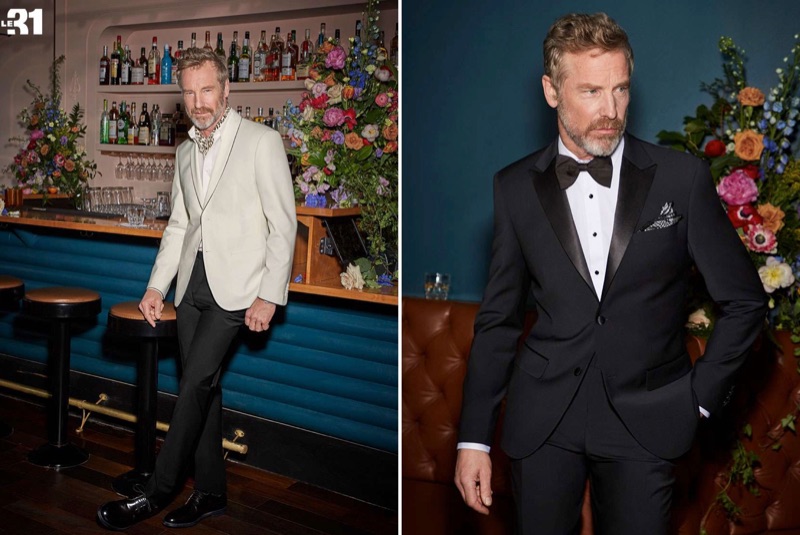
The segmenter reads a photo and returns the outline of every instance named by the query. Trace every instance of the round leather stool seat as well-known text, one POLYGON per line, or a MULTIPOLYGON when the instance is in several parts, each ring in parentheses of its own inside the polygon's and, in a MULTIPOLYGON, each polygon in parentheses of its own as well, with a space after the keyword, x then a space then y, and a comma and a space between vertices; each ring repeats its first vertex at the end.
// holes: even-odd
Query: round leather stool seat
POLYGON ((144 318, 138 307, 138 302, 124 302, 112 306, 109 311, 108 322, 108 327, 112 332, 137 337, 167 337, 176 335, 176 311, 173 303, 165 301, 161 319, 157 321, 155 327, 151 326, 144 318))
POLYGON ((19 301, 24 295, 24 281, 15 277, 6 275, 0 275, 0 306, 6 307, 8 306, 12 306, 16 307, 19 301))
POLYGON ((145 485, 153 473, 155 465, 158 359, 158 338, 175 336, 177 332, 176 310, 173 303, 165 301, 161 319, 155 322, 155 327, 151 326, 145 319, 138 307, 139 302, 124 302, 113 305, 109 311, 107 326, 111 333, 139 339, 139 354, 137 360, 137 414, 135 430, 135 468, 116 477, 112 482, 112 487, 117 493, 130 497, 136 497, 140 492, 140 487, 145 485))
POLYGON ((47 318, 64 319, 83 318, 96 316, 101 311, 101 296, 96 292, 88 289, 69 287, 47 287, 28 291, 23 300, 23 311, 31 315, 47 318))

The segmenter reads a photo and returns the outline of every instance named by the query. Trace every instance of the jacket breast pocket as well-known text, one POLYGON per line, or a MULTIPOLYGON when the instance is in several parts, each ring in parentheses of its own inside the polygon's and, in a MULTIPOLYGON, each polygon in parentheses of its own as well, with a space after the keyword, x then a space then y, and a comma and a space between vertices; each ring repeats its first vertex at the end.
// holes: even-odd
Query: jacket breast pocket
POLYGON ((542 377, 549 363, 549 359, 542 355, 525 344, 520 353, 517 362, 517 366, 523 371, 535 378, 538 379, 542 377))
POLYGON ((646 371, 646 387, 649 392, 666 385, 682 377, 691 371, 692 367, 691 359, 688 354, 684 352, 677 358, 646 371))

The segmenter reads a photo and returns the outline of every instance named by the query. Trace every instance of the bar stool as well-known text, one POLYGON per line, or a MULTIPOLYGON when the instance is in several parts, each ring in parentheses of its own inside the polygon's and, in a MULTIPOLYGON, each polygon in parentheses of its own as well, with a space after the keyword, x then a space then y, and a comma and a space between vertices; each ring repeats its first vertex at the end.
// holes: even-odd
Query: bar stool
MULTIPOLYGON (((17 309, 19 304, 19 300, 24 296, 24 282, 18 278, 6 275, 0 275, 0 310, 7 311, 12 311, 17 309)), ((0 438, 5 438, 9 436, 13 433, 13 427, 6 422, 0 421, 0 438)))
POLYGON ((177 332, 176 310, 172 303, 165 301, 161 319, 157 321, 155 327, 149 325, 138 308, 138 302, 124 302, 112 306, 108 315, 108 329, 113 333, 139 338, 140 352, 137 362, 137 413, 135 435, 135 468, 115 478, 112 483, 112 488, 121 495, 133 497, 139 494, 133 487, 140 485, 144 485, 154 471, 155 463, 158 338, 175 336, 177 332))
POLYGON ((70 328, 72 320, 87 319, 95 316, 101 311, 101 296, 96 292, 82 288, 64 287, 48 287, 28 291, 22 301, 22 312, 28 315, 50 320, 51 327, 48 342, 48 357, 50 392, 52 396, 49 403, 48 426, 48 442, 30 453, 27 460, 36 465, 60 469, 79 465, 88 460, 89 454, 67 440, 67 430, 69 399, 69 380, 71 349, 71 339, 70 328))

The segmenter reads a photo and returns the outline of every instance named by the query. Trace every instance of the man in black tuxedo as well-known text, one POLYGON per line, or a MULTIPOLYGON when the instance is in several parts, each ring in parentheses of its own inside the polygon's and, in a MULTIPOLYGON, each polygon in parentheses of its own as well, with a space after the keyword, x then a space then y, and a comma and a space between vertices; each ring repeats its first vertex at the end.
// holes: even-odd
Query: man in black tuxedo
POLYGON ((488 451, 501 400, 508 398, 501 446, 510 457, 519 533, 539 535, 577 533, 585 481, 589 477, 596 532, 617 535, 666 534, 671 506, 674 460, 689 450, 699 419, 719 411, 731 389, 733 377, 759 330, 766 311, 766 297, 754 267, 720 205, 707 164, 689 155, 652 145, 625 134, 633 56, 626 33, 606 14, 570 14, 554 22, 544 43, 545 73, 541 80, 547 103, 558 111, 558 141, 502 169, 494 180, 494 234, 489 278, 478 317, 464 390, 456 483, 467 505, 486 515, 491 504, 491 464, 488 451), (704 356, 693 367, 684 345, 685 301, 693 265, 697 267, 721 312, 704 356), (527 300, 534 301, 539 318, 518 352, 517 348, 527 300))

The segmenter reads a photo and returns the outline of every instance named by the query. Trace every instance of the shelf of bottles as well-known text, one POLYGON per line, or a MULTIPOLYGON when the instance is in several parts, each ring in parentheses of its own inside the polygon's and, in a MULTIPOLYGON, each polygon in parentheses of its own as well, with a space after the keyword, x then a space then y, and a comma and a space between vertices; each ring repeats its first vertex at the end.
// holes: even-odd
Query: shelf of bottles
MULTIPOLYGON (((180 95, 180 90, 177 84, 163 85, 100 85, 97 91, 100 94, 169 94, 180 95)), ((305 87, 303 80, 289 81, 249 82, 246 83, 238 82, 230 84, 230 93, 245 92, 259 92, 303 90, 305 87)))

